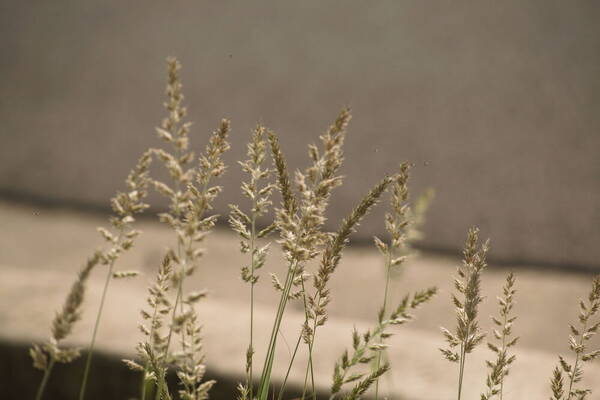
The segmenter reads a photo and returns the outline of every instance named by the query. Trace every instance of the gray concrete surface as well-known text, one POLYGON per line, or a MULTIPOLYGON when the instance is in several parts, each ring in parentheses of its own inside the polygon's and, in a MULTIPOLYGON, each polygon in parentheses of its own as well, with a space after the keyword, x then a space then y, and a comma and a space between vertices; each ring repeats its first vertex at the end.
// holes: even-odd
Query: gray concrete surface
MULTIPOLYGON (((233 167, 225 180, 226 190, 218 211, 237 199, 240 173, 234 162, 243 155, 245 139, 258 119, 277 131, 293 168, 304 165, 306 144, 315 140, 345 104, 353 107, 355 115, 347 142, 347 185, 337 192, 331 220, 336 222, 374 181, 406 159, 415 163, 414 194, 433 186, 438 194, 427 223, 424 247, 456 251, 466 228, 476 223, 493 239, 494 256, 499 261, 598 267, 600 258, 600 160, 600 79, 600 3, 588 0, 439 1, 431 2, 410 0, 367 3, 355 1, 303 2, 236 1, 224 2, 191 1, 103 2, 0 2, 0 92, 0 193, 104 207, 137 157, 147 146, 156 145, 153 127, 161 121, 165 56, 178 55, 185 66, 183 76, 194 126, 193 147, 200 150, 221 116, 233 119, 233 149, 227 160, 233 167)), ((363 238, 381 230, 381 210, 364 222, 363 238)))
MULTIPOLYGON (((64 297, 79 266, 90 250, 101 244, 94 227, 105 222, 100 216, 58 209, 33 208, 0 201, 0 294, 0 339, 5 340, 43 340, 48 333, 49 323, 64 297)), ((384 389, 392 398, 423 400, 452 399, 455 391, 456 368, 440 357, 438 349, 444 343, 438 326, 453 327, 454 317, 450 303, 451 277, 459 259, 423 254, 418 258, 413 258, 391 290, 396 298, 409 291, 433 285, 439 285, 440 295, 418 312, 416 321, 397 330, 391 341, 392 379, 385 381, 384 389)), ((522 339, 515 349, 518 359, 507 383, 507 394, 513 400, 549 397, 548 381, 558 353, 567 355, 568 324, 576 319, 577 300, 589 291, 591 276, 542 270, 529 266, 514 265, 509 268, 518 270, 516 312, 519 316, 514 329, 522 339)), ((238 274, 243 261, 237 250, 237 238, 227 231, 217 230, 208 239, 202 267, 188 284, 190 289, 210 289, 210 297, 198 307, 204 331, 209 370, 218 376, 243 377, 248 320, 248 291, 238 274)), ((316 374, 319 387, 326 390, 330 382, 333 363, 350 340, 350 334, 354 326, 361 330, 371 326, 381 302, 383 279, 380 256, 371 247, 353 246, 345 255, 331 283, 333 297, 330 320, 321 332, 316 347, 316 374)), ((171 231, 156 223, 146 221, 140 224, 143 233, 134 250, 120 261, 117 269, 141 269, 142 276, 133 280, 113 282, 106 305, 106 313, 99 335, 99 349, 121 357, 130 355, 140 336, 136 328, 140 310, 146 296, 145 287, 154 274, 163 249, 172 239, 171 231)), ((277 297, 267 278, 267 272, 281 271, 281 254, 273 250, 257 287, 256 338, 265 338, 272 323, 277 297)), ((301 305, 292 303, 284 322, 275 375, 280 380, 303 317, 301 305)), ((84 346, 89 337, 103 282, 103 271, 97 269, 91 280, 83 319, 75 331, 73 343, 84 346)), ((496 314, 495 297, 499 292, 508 269, 492 265, 483 276, 483 290, 486 297, 481 310, 481 324, 486 331, 491 325, 487 315, 496 314)), ((464 398, 477 398, 484 385, 484 360, 492 354, 483 347, 468 360, 464 398)), ((586 383, 600 394, 600 364, 586 366, 586 383)), ((294 383, 301 383, 305 358, 303 354, 292 373, 294 383)), ((257 340, 257 361, 262 359, 266 340, 257 340)), ((600 345, 597 339, 591 345, 600 345)))

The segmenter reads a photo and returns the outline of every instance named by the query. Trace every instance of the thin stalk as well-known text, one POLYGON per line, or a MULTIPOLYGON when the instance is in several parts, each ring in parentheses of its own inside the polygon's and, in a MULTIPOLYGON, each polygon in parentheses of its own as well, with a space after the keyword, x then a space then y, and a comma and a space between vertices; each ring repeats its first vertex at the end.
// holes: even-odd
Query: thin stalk
MULTIPOLYGON (((181 291, 181 295, 180 298, 183 294, 183 277, 185 276, 186 272, 185 267, 187 263, 187 254, 184 258, 184 262, 182 268, 182 278, 180 282, 180 286, 179 290, 181 291)), ((181 337, 182 341, 181 343, 182 347, 182 349, 185 353, 186 346, 185 341, 185 330, 182 326, 181 333, 181 337)), ((183 315, 185 311, 184 306, 184 302, 180 300, 180 311, 183 315)), ((178 254, 180 258, 181 256, 181 244, 178 243, 178 254)), ((188 250, 190 246, 188 244, 188 250)))
POLYGON ((85 392, 87 384, 95 343, 100 322, 103 310, 107 292, 109 284, 112 278, 113 271, 115 260, 113 259, 110 264, 104 285, 101 300, 94 327, 90 346, 89 347, 85 366, 84 373, 79 395, 79 400, 84 400, 85 396, 85 392))
POLYGON ((247 385, 249 390, 250 400, 253 400, 253 354, 254 350, 253 343, 253 331, 254 309, 254 290, 255 254, 256 222, 256 215, 255 211, 256 205, 256 201, 253 197, 252 204, 251 235, 250 245, 251 263, 251 274, 250 303, 250 342, 248 366, 249 370, 247 380, 247 385))
MULTIPOLYGON (((167 343, 165 350, 165 355, 167 354, 170 346, 172 335, 173 330, 173 326, 175 319, 177 307, 180 301, 183 294, 183 280, 185 279, 186 273, 185 269, 187 262, 187 251, 183 258, 183 262, 181 265, 181 275, 180 279, 178 283, 178 290, 175 303, 173 309, 167 343)), ((204 198, 208 188, 208 182, 204 182, 201 192, 204 198)), ((179 205, 177 203, 175 211, 175 215, 178 216, 180 215, 179 205)), ((178 255, 181 259, 181 246, 178 240, 178 255)), ((179 183, 177 181, 176 186, 179 187, 179 183)), ((188 245, 191 246, 191 239, 188 245)), ((202 213, 198 216, 201 217, 202 213)))
MULTIPOLYGON (((313 339, 309 336, 308 344, 309 350, 309 357, 305 374, 304 387, 303 386, 302 400, 304 400, 306 394, 308 374, 310 369, 311 381, 311 389, 314 396, 315 392, 314 379, 314 374, 312 358, 313 352, 313 339)), ((302 279, 302 288, 303 298, 305 313, 305 321, 308 325, 308 318, 309 318, 307 305, 306 298, 306 293, 305 289, 304 282, 302 279)))
MULTIPOLYGON (((167 340, 167 344, 165 348, 164 354, 167 355, 169 350, 170 345, 173 331, 173 326, 175 321, 177 308, 180 304, 183 311, 183 302, 182 304, 181 299, 183 292, 183 280, 186 274, 186 270, 187 256, 185 256, 181 265, 181 276, 178 283, 178 290, 172 314, 169 332, 167 340)), ((160 400, 161 390, 157 390, 155 397, 155 400, 160 400)), ((180 252, 180 244, 178 244, 178 252, 180 256, 180 252)), ((182 339, 184 334, 183 329, 182 330, 182 339)))
POLYGON ((458 400, 462 399, 461 398, 462 386, 463 381, 463 377, 465 361, 465 356, 466 354, 465 349, 465 345, 463 342, 461 345, 461 351, 460 366, 459 373, 458 394, 458 400))
POLYGON ((309 363, 307 363, 307 367, 305 373, 305 377, 304 382, 303 391, 301 399, 304 400, 306 396, 307 385, 309 372, 311 373, 311 388, 313 396, 315 394, 314 385, 314 373, 312 367, 312 363, 310 362, 312 351, 312 347, 309 343, 309 363))
MULTIPOLYGON (((278 335, 282 317, 292 284, 293 280, 293 274, 290 269, 287 274, 284 289, 281 296, 269 343, 269 345, 261 378, 261 383, 259 389, 260 396, 262 396, 265 389, 268 391, 268 387, 272 365, 273 361, 277 335, 278 335)), ((266 400, 267 393, 265 391, 264 395, 266 400)))
MULTIPOLYGON (((314 382, 314 372, 312 362, 312 355, 315 337, 316 337, 317 325, 317 323, 316 318, 313 323, 313 334, 309 344, 309 357, 311 377, 311 384, 312 396, 313 400, 316 400, 316 394, 314 382)), ((306 379, 305 377, 305 381, 306 383, 306 379)))
POLYGON ((167 339, 167 344, 165 350, 165 354, 167 354, 170 346, 173 331, 173 327, 176 315, 176 311, 179 304, 181 300, 183 288, 182 281, 185 274, 185 262, 182 265, 182 275, 180 278, 178 285, 178 290, 175 301, 171 318, 171 322, 169 332, 167 339))
MULTIPOLYGON (((187 261, 187 257, 188 251, 184 255, 184 260, 182 268, 182 274, 178 289, 181 293, 180 298, 183 294, 183 281, 186 273, 185 268, 187 261)), ((176 201, 175 217, 180 220, 181 212, 179 205, 179 201, 176 201)), ((182 345, 183 350, 185 351, 185 331, 183 328, 181 331, 182 345)), ((180 194, 181 184, 178 179, 175 183, 177 196, 181 195, 180 194)), ((181 243, 179 239, 177 246, 178 257, 182 258, 181 249, 181 243)), ((176 150, 177 158, 179 160, 181 156, 181 151, 178 147, 176 150)), ((180 302, 180 310, 182 315, 184 312, 184 306, 183 302, 180 302)), ((188 243, 188 250, 191 246, 191 239, 188 243)))
MULTIPOLYGON (((387 255, 385 264, 386 272, 386 279, 382 309, 382 315, 385 316, 387 306, 388 294, 391 272, 390 274, 391 266, 391 261, 392 257, 391 250, 391 246, 387 255)), ((376 366, 376 370, 379 370, 381 362, 382 351, 379 351, 377 357, 376 366)), ((375 384, 375 400, 378 400, 379 388, 379 378, 377 378, 375 384)))
POLYGON ((44 373, 43 378, 41 382, 36 395, 35 400, 41 400, 44 392, 51 373, 53 367, 55 363, 55 359, 51 358, 50 362, 44 373))
MULTIPOLYGON (((317 319, 313 319, 312 336, 309 345, 309 353, 311 357, 312 355, 312 351, 316 334, 318 327, 317 323, 317 319)), ((311 369, 312 389, 312 396, 313 400, 316 400, 316 393, 314 385, 314 373, 312 369, 312 363, 311 365, 311 369)), ((319 294, 315 303, 319 305, 321 298, 320 294, 319 294)), ((306 376, 305 378, 305 383, 306 381, 306 376)))
MULTIPOLYGON (((179 180, 175 180, 175 202, 173 212, 176 218, 179 219, 181 213, 179 205, 179 199, 181 186, 179 180)), ((141 400, 145 400, 146 396, 146 371, 148 367, 148 363, 146 362, 144 373, 142 377, 141 400)), ((181 280, 179 286, 175 304, 173 309, 172 320, 174 320, 175 314, 181 296, 182 288, 181 280)), ((166 354, 170 345, 172 333, 172 328, 169 332, 167 345, 165 353, 166 354)), ((181 150, 176 147, 176 158, 179 162, 181 158, 181 150)), ((157 390, 155 396, 156 400, 160 397, 161 389, 160 385, 157 385, 157 390)), ((154 336, 154 330, 153 326, 150 335, 150 343, 152 347, 154 336)), ((178 239, 178 256, 181 257, 181 245, 178 239)), ((155 319, 157 311, 157 307, 155 307, 152 322, 155 319)), ((182 274, 182 279, 185 274, 184 270, 182 274)))
MULTIPOLYGON (((316 400, 316 394, 314 380, 314 373, 312 355, 313 357, 313 349, 314 337, 309 337, 309 341, 308 345, 309 349, 309 357, 305 374, 304 386, 302 396, 302 400, 304 400, 306 394, 307 382, 308 374, 310 369, 311 383, 311 387, 312 393, 314 400, 316 400)), ((313 335, 316 330, 316 319, 313 325, 314 327, 313 331, 313 335)), ((304 283, 302 283, 303 289, 304 291, 304 283)), ((305 301, 305 309, 306 307, 306 299, 305 301)))
POLYGON ((285 309, 288 299, 289 293, 291 289, 297 265, 297 261, 293 261, 287 273, 285 285, 280 300, 269 343, 259 387, 258 398, 260 400, 267 400, 271 374, 272 366, 274 360, 274 356, 277 337, 285 309))
MULTIPOLYGON (((312 336, 310 340, 309 347, 309 352, 311 356, 312 354, 312 350, 316 333, 318 327, 316 318, 313 321, 313 327, 312 336)), ((316 400, 316 392, 314 386, 314 375, 312 369, 311 370, 312 385, 312 389, 313 393, 312 394, 313 400, 316 400)), ((320 303, 321 296, 319 295, 317 298, 316 304, 320 303)), ((312 364, 311 367, 312 368, 312 364)))
POLYGON ((141 389, 141 400, 145 400, 146 396, 146 372, 144 369, 144 372, 142 376, 141 389))
POLYGON ((163 377, 162 377, 158 379, 157 389, 156 396, 157 399, 164 399, 163 393, 169 393, 165 378, 163 377))
MULTIPOLYGON (((389 389, 390 394, 395 392, 395 386, 394 384, 395 382, 392 374, 385 374, 387 381, 387 386, 389 389)), ((390 359, 389 354, 388 352, 384 352, 383 357, 384 357, 384 361, 388 364, 390 364, 390 359)))
POLYGON ((301 339, 301 335, 299 335, 291 358, 291 361, 286 372, 286 374, 283 382, 279 392, 277 400, 282 400, 284 392, 291 369, 300 344, 301 339))
MULTIPOLYGON (((164 352, 165 356, 168 354, 173 332, 173 326, 175 321, 177 308, 180 304, 183 293, 183 281, 186 275, 186 265, 188 261, 187 256, 188 252, 186 251, 183 255, 183 261, 181 265, 181 275, 178 284, 178 289, 175 302, 173 309, 166 347, 164 352)), ((201 193, 202 193, 203 199, 208 189, 208 180, 203 184, 201 193)), ((178 218, 181 213, 177 201, 174 213, 178 218)), ((178 239, 178 255, 181 260, 181 245, 178 239)), ((161 394, 160 389, 156 395, 155 400, 159 400, 161 394)), ((182 328, 182 339, 186 338, 184 331, 182 328)), ((188 249, 192 244, 191 238, 188 243, 188 249)), ((179 188, 179 182, 176 182, 176 187, 179 188)), ((183 313, 183 303, 181 303, 181 308, 183 313)), ((182 340, 184 347, 185 345, 185 340, 182 340)), ((198 216, 201 217, 203 212, 198 216)))
MULTIPOLYGON (((300 343, 302 339, 302 334, 303 330, 301 330, 296 343, 286 374, 285 378, 279 392, 278 400, 282 399, 283 394, 287 381, 290 372, 294 362, 300 343)), ((312 365, 312 346, 309 342, 309 358, 305 375, 304 387, 303 390, 302 399, 305 398, 307 382, 308 373, 310 368, 311 375, 312 381, 312 388, 314 393, 314 377, 312 365)), ((305 313, 305 324, 308 324, 308 318, 309 320, 304 281, 302 281, 302 285, 303 301, 305 313)))
MULTIPOLYGON (((502 351, 506 353, 506 336, 504 332, 504 327, 506 326, 507 322, 507 314, 504 315, 503 324, 502 343, 502 351)), ((503 400, 503 391, 504 379, 504 375, 502 375, 501 379, 500 388, 500 392, 499 394, 500 400, 503 400)))

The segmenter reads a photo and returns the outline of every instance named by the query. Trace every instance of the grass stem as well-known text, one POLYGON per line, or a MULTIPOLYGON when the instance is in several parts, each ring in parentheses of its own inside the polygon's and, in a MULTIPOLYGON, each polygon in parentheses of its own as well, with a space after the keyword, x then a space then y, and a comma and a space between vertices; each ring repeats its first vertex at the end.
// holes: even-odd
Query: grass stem
POLYGON ((41 400, 42 398, 48 381, 52 370, 55 363, 55 359, 53 358, 52 357, 44 373, 42 380, 40 384, 36 395, 35 400, 41 400))
POLYGON ((269 343, 261 377, 258 394, 258 400, 267 400, 273 363, 274 361, 276 342, 285 309, 296 272, 297 265, 297 261, 292 261, 292 263, 288 269, 285 284, 281 296, 269 343))
POLYGON ((86 388, 90 370, 97 334, 103 310, 108 289, 112 277, 115 260, 113 259, 110 263, 106 278, 103 289, 101 300, 94 327, 91 342, 89 347, 81 386, 79 396, 79 400, 84 400, 86 388))
POLYGON ((460 366, 459 370, 458 391, 458 395, 457 399, 460 400, 461 398, 463 380, 464 370, 466 352, 465 351, 465 346, 464 342, 461 346, 460 366))
POLYGON ((252 206, 251 229, 250 251, 251 257, 251 278, 252 276, 250 291, 250 337, 248 361, 248 367, 247 388, 248 386, 250 400, 253 400, 253 357, 254 350, 253 343, 253 333, 254 311, 254 294, 255 278, 254 276, 256 263, 255 258, 256 220, 256 199, 253 197, 252 206))
MULTIPOLYGON (((578 372, 580 357, 580 352, 576 352, 576 358, 575 363, 573 367, 573 372, 574 373, 570 374, 569 387, 566 400, 570 400, 572 396, 572 390, 576 375, 577 370, 578 372)), ((578 347, 581 347, 583 343, 584 339, 583 333, 580 337, 579 344, 578 342, 578 347)), ((582 332, 586 332, 587 330, 587 320, 584 321, 583 326, 582 332)))
MULTIPOLYGON (((505 352, 507 351, 506 342, 506 338, 505 329, 503 329, 502 332, 502 351, 505 352)), ((503 400, 503 391, 504 381, 504 377, 503 375, 500 383, 499 396, 499 400, 503 400)), ((503 325, 501 326, 505 327, 507 324, 508 318, 508 314, 504 314, 503 321, 503 325)))
POLYGON ((288 368, 278 395, 277 400, 282 400, 285 389, 289 375, 291 371, 292 366, 300 344, 303 335, 299 335, 293 352, 292 355, 288 368))
MULTIPOLYGON (((386 258, 385 266, 386 270, 386 281, 385 285, 383 302, 381 314, 381 318, 385 317, 388 299, 389 284, 391 279, 391 259, 392 261, 391 247, 386 258)), ((379 378, 377 378, 375 384, 375 400, 378 400, 379 390, 379 378)), ((382 352, 378 352, 376 364, 376 370, 380 369, 381 362, 382 352)), ((379 321, 380 324, 383 321, 379 321)))

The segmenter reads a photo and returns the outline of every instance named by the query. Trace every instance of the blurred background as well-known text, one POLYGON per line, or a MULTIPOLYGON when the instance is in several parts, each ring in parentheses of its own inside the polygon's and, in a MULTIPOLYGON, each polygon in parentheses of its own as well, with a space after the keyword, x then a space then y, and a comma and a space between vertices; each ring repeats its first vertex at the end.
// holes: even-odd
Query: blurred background
MULTIPOLYGON (((398 339, 397 383, 386 390, 399 399, 450 399, 456 375, 435 349, 443 344, 437 326, 452 326, 451 281, 468 227, 477 225, 492 244, 484 317, 495 312, 494 300, 509 269, 521 278, 519 307, 523 374, 539 373, 539 380, 514 376, 514 399, 547 396, 547 384, 557 352, 567 352, 568 323, 576 318, 577 299, 587 293, 592 274, 600 271, 600 97, 600 3, 590 0, 432 1, 274 1, 18 2, 0 1, 0 259, 2 295, 9 299, 0 311, 0 334, 7 342, 44 339, 50 322, 83 259, 101 242, 93 229, 107 219, 109 199, 120 188, 129 170, 145 148, 160 146, 154 130, 164 116, 165 57, 175 55, 183 64, 182 76, 192 129, 191 146, 199 153, 223 116, 232 120, 232 150, 225 156, 229 167, 215 212, 226 215, 229 203, 243 203, 238 187, 243 177, 236 161, 244 157, 251 130, 259 121, 278 133, 292 170, 307 164, 306 145, 316 141, 344 106, 354 112, 346 142, 345 184, 335 192, 327 225, 332 230, 374 182, 406 160, 414 164, 410 187, 412 199, 432 187, 436 194, 426 219, 420 257, 412 259, 396 286, 398 297, 407 290, 438 284, 442 293, 398 339), (426 352, 405 346, 410 340, 421 341, 426 352)), ((206 317, 231 314, 221 327, 206 319, 208 362, 218 376, 242 376, 246 336, 234 339, 225 332, 245 327, 247 292, 238 276, 243 260, 237 253, 237 240, 222 224, 207 246, 206 269, 197 276, 197 285, 213 290, 206 317)), ((383 235, 383 205, 366 219, 352 240, 355 246, 344 260, 346 271, 335 279, 331 329, 323 338, 323 387, 328 387, 339 332, 347 337, 353 324, 370 326, 381 302, 383 267, 371 244, 372 234, 383 235)), ((116 285, 114 290, 131 311, 113 302, 114 314, 108 312, 101 344, 106 352, 127 353, 139 338, 134 327, 145 286, 170 238, 169 231, 150 218, 143 221, 145 231, 136 253, 125 262, 148 273, 129 288, 116 285)), ((259 296, 268 326, 275 298, 265 276, 259 296)), ((473 397, 482 389, 485 370, 473 367, 473 397)), ((90 321, 84 320, 76 342, 86 343, 90 321)), ((281 269, 278 252, 273 254, 268 268, 281 269)), ((291 313, 290 342, 297 330, 291 313)), ((95 299, 90 294, 89 315, 94 313, 95 299)))

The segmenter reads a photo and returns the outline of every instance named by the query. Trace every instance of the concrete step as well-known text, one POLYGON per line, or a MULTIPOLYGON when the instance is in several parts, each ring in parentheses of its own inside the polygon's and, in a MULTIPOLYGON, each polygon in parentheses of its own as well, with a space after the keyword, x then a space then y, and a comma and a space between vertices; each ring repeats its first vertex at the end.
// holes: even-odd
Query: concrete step
MULTIPOLYGON (((101 242, 95 234, 95 226, 104 223, 101 217, 66 210, 38 209, 0 202, 0 294, 0 337, 7 342, 42 341, 48 336, 51 318, 62 303, 79 266, 92 249, 101 242)), ((396 298, 406 291, 433 285, 440 285, 440 295, 420 310, 414 323, 399 328, 389 342, 392 374, 381 382, 385 394, 393 398, 423 400, 452 399, 456 391, 457 367, 441 358, 438 349, 444 345, 438 326, 452 327, 454 318, 449 300, 451 276, 458 261, 451 257, 425 254, 410 263, 393 289, 396 298)), ((518 399, 547 398, 549 394, 549 381, 558 353, 567 354, 568 323, 576 318, 578 298, 586 295, 589 289, 590 276, 514 266, 518 274, 517 320, 514 331, 523 338, 515 350, 518 358, 507 381, 505 398, 518 399)), ((208 366, 212 374, 229 382, 244 377, 245 350, 248 344, 248 289, 239 278, 239 267, 244 262, 237 250, 237 239, 227 231, 219 229, 211 236, 206 245, 208 252, 201 269, 187 285, 189 289, 209 288, 212 294, 198 308, 203 325, 208 366)), ((353 327, 362 332, 371 326, 381 302, 383 278, 380 257, 369 247, 358 247, 347 253, 332 283, 331 318, 319 334, 315 349, 315 377, 318 388, 325 392, 330 385, 334 362, 349 344, 353 327)), ((136 327, 140 319, 139 310, 145 303, 147 283, 152 279, 161 254, 171 239, 171 232, 159 224, 142 220, 143 234, 136 248, 119 262, 118 269, 140 268, 144 274, 136 279, 112 281, 98 340, 98 349, 121 358, 133 356, 134 345, 142 338, 136 327)), ((274 250, 259 285, 255 312, 256 364, 260 368, 274 316, 277 295, 271 287, 265 272, 280 269, 280 253, 274 250)), ((292 303, 286 313, 274 371, 275 382, 282 379, 303 318, 301 305, 292 303)), ((74 345, 85 346, 89 340, 104 278, 104 271, 99 267, 91 277, 83 319, 77 326, 71 341, 74 345)), ((468 358, 464 389, 465 399, 475 399, 483 389, 486 371, 484 362, 492 354, 483 347, 468 358)), ((496 312, 493 299, 500 290, 507 269, 492 267, 483 276, 483 290, 487 297, 481 312, 483 329, 490 327, 486 316, 496 312)), ((600 394, 600 365, 586 365, 586 384, 600 394)), ((302 352, 292 370, 292 386, 302 385, 307 358, 302 352)))

